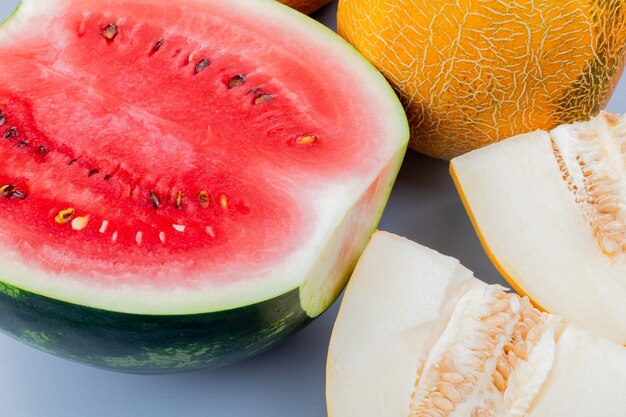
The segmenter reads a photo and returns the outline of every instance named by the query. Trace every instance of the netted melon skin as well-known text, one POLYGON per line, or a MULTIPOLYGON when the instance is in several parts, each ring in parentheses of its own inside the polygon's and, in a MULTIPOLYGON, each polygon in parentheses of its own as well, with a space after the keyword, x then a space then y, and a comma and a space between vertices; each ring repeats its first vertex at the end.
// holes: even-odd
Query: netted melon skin
POLYGON ((402 98, 411 123, 411 148, 428 155, 447 160, 482 146, 537 129, 549 130, 559 125, 585 119, 598 113, 607 103, 623 70, 626 35, 626 17, 623 0, 586 0, 581 2, 531 1, 513 5, 489 0, 474 1, 388 0, 340 0, 338 15, 338 31, 382 71, 402 98))

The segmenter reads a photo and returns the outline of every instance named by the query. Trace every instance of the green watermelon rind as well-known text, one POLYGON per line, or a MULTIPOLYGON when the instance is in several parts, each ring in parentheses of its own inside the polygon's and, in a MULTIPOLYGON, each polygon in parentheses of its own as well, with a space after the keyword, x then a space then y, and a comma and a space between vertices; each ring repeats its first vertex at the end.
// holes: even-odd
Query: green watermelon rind
POLYGON ((124 372, 145 374, 186 371, 202 368, 214 368, 237 362, 259 354, 279 344, 289 335, 305 326, 311 319, 300 307, 298 290, 291 291, 279 297, 261 303, 232 310, 203 314, 172 316, 126 314, 85 307, 36 295, 4 283, 0 282, 0 314, 4 333, 26 344, 48 353, 67 359, 100 368, 124 372))

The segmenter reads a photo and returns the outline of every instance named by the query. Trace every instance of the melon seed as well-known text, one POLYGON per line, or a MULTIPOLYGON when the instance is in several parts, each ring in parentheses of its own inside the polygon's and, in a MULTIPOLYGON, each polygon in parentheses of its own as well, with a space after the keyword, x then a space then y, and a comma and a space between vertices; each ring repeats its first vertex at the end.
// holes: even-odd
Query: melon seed
POLYGON ((182 208, 183 198, 183 193, 182 191, 178 191, 176 198, 176 208, 180 210, 182 208))
POLYGON ((72 229, 78 231, 84 230, 87 226, 89 221, 89 216, 78 216, 80 217, 76 217, 72 220, 71 225, 72 229))
POLYGON ((24 191, 17 189, 16 185, 8 184, 0 187, 0 196, 5 198, 8 199, 13 198, 17 198, 21 200, 25 199, 27 195, 24 191))
POLYGON ((18 131, 16 127, 11 127, 11 128, 7 130, 4 134, 4 139, 8 139, 12 137, 17 138, 19 135, 18 131))
POLYGON ((152 190, 150 190, 149 195, 150 198, 154 207, 154 208, 159 209, 160 205, 160 201, 156 193, 152 190))
POLYGON ((14 185, 8 184, 9 185, 4 185, 0 187, 0 196, 7 198, 7 199, 12 197, 14 192, 15 192, 16 188, 14 185))
POLYGON ((243 74, 239 74, 232 77, 229 81, 228 86, 230 89, 243 85, 246 81, 247 77, 243 74))
POLYGON ((65 224, 69 222, 73 218, 74 214, 74 209, 72 208, 67 208, 69 209, 61 210, 55 217, 55 221, 59 224, 65 224))
POLYGON ((221 208, 225 211, 229 210, 228 209, 228 205, 229 205, 228 199, 226 195, 222 194, 219 199, 219 201, 221 208))
POLYGON ((6 122, 6 117, 4 112, 0 110, 0 126, 3 126, 6 122))
POLYGON ((296 144, 299 146, 309 146, 313 144, 317 141, 318 137, 314 135, 304 135, 296 139, 296 144))
POLYGON ((97 169, 93 169, 89 171, 88 177, 90 177, 99 173, 99 170, 97 169))
POLYGON ((446 372, 441 375, 441 379, 444 381, 449 382, 455 384, 459 384, 463 382, 465 378, 460 374, 455 372, 446 372))
POLYGON ((26 141, 22 141, 18 143, 18 148, 23 148, 29 145, 28 144, 26 141))
POLYGON ((454 405, 452 402, 445 398, 441 397, 434 397, 433 400, 433 404, 435 407, 445 411, 450 411, 454 410, 454 405))
POLYGON ((210 61, 206 58, 204 58, 197 63, 195 67, 195 73, 198 74, 203 71, 210 65, 210 61))
POLYGON ((110 24, 105 27, 105 28, 102 33, 103 36, 109 41, 111 41, 115 39, 118 33, 118 26, 115 24, 110 24))
POLYGON ((255 97, 254 102, 254 104, 260 104, 264 102, 266 102, 274 98, 271 94, 263 93, 255 97))
POLYGON ((48 153, 49 152, 47 148, 44 146, 42 145, 37 148, 37 149, 42 156, 45 157, 48 153))
POLYGON ((198 202, 204 207, 208 207, 210 203, 210 200, 208 192, 204 190, 203 190, 198 193, 197 198, 198 202))
POLYGON ((159 51, 159 50, 162 46, 164 42, 164 39, 159 39, 154 46, 153 51, 153 53, 155 53, 159 51))

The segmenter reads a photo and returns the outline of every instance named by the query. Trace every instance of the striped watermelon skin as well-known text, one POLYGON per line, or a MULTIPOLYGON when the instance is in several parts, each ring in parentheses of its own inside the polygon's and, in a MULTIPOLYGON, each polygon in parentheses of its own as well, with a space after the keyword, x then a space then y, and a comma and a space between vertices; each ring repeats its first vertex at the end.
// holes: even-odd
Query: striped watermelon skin
POLYGON ((294 290, 276 298, 252 305, 231 310, 203 314, 185 315, 144 315, 120 313, 87 307, 57 300, 31 293, 0 282, 0 327, 4 333, 28 345, 63 358, 100 368, 130 373, 150 374, 187 371, 202 368, 214 368, 238 362, 261 353, 281 343, 289 335, 305 326, 312 319, 301 309, 298 290, 294 290))

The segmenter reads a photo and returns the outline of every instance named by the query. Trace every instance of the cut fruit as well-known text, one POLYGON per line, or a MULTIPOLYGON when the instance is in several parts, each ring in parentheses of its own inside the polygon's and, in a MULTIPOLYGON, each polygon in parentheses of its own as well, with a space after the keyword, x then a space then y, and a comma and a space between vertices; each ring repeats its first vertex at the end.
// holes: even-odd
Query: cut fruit
POLYGON ((623 391, 626 386, 626 351, 618 344, 565 323, 555 316, 537 311, 527 298, 504 292, 502 287, 483 284, 457 261, 403 238, 379 231, 374 236, 362 257, 348 286, 331 339, 327 370, 327 396, 329 417, 408 417, 553 417, 622 416, 626 401, 623 391))
POLYGON ((26 0, 0 30, 0 194, 0 309, 3 313, 0 325, 7 333, 43 349, 94 365, 141 372, 219 365, 248 357, 273 345, 323 311, 335 300, 379 219, 406 149, 408 130, 405 114, 393 91, 377 71, 329 29, 273 1, 166 0, 26 0))
POLYGON ((490 258, 513 287, 526 294, 540 307, 626 345, 626 171, 626 118, 606 112, 588 122, 560 126, 548 133, 541 131, 519 136, 452 160, 451 171, 467 210, 490 258))

